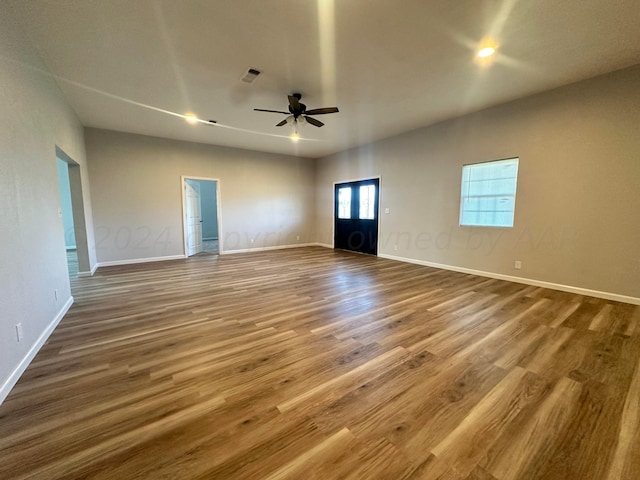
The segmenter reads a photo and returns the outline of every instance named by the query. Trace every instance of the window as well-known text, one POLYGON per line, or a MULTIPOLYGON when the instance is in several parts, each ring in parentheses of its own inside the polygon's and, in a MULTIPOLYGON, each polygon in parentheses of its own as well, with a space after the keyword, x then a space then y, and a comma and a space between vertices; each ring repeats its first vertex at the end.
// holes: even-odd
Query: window
POLYGON ((351 187, 343 187, 338 189, 338 219, 351 219, 351 187))
POLYGON ((359 188, 360 207, 359 212, 359 219, 374 219, 375 193, 375 185, 364 185, 359 188))
POLYGON ((513 227, 518 166, 518 158, 508 159, 468 165, 463 165, 462 178, 460 216, 460 225, 471 226, 513 227))

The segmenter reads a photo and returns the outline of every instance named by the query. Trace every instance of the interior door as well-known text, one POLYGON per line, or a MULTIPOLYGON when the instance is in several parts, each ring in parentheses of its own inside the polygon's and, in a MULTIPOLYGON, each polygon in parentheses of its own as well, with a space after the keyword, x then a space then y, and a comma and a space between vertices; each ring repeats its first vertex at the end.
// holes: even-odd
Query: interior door
POLYGON ((334 209, 334 248, 348 250, 377 256, 378 238, 378 225, 379 179, 371 179, 358 181, 335 184, 334 209))
POLYGON ((191 256, 203 251, 202 236, 202 221, 201 210, 200 189, 198 183, 187 179, 185 182, 185 211, 186 217, 185 221, 186 227, 186 242, 187 256, 191 256))

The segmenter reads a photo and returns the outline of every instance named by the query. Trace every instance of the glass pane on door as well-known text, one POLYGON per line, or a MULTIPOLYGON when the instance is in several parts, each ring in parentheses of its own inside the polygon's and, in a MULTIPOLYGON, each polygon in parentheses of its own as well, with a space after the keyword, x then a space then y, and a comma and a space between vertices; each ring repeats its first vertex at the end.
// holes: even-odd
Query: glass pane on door
POLYGON ((339 188, 338 195, 338 219, 351 219, 351 187, 343 187, 339 188))
POLYGON ((375 193, 375 185, 364 185, 360 186, 359 193, 359 198, 360 202, 359 209, 359 219, 374 219, 375 193))

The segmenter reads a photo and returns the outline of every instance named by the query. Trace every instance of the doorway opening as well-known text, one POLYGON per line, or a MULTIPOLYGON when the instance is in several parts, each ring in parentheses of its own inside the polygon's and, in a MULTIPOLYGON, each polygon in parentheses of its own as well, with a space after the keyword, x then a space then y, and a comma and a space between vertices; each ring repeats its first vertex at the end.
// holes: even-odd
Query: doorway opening
POLYGON ((60 149, 56 146, 56 158, 60 199, 60 209, 59 213, 62 219, 67 259, 68 271, 71 278, 78 276, 87 276, 91 275, 84 209, 80 169, 80 165, 74 161, 60 149))
POLYGON ((192 256, 198 254, 209 254, 218 255, 222 250, 220 228, 220 221, 219 180, 215 179, 195 177, 182 177, 183 197, 183 214, 184 236, 185 256, 192 256))
POLYGON ((377 256, 378 244, 379 185, 379 178, 370 179, 339 183, 335 184, 334 199, 334 248, 353 251, 377 256))
POLYGON ((72 206, 68 164, 57 157, 57 165, 59 188, 61 211, 60 213, 62 218, 67 259, 68 270, 70 276, 77 276, 78 272, 78 266, 77 247, 75 239, 75 231, 73 221, 73 210, 72 206))

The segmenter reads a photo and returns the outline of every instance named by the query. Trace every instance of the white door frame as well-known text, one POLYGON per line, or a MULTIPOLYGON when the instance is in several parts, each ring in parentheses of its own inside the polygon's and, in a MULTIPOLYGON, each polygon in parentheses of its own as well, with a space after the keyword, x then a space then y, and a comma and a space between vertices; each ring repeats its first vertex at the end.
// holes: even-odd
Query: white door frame
POLYGON ((212 181, 216 182, 216 203, 217 213, 218 235, 218 254, 223 255, 223 236, 222 227, 221 204, 221 181, 217 178, 201 177, 197 176, 183 175, 181 178, 181 182, 182 214, 183 236, 183 253, 186 259, 187 255, 187 233, 186 210, 186 195, 185 190, 186 180, 199 180, 212 181))
POLYGON ((87 233, 86 220, 81 175, 81 166, 56 145, 55 150, 56 158, 67 164, 67 173, 69 180, 71 199, 71 207, 73 219, 74 233, 76 245, 76 251, 78 262, 78 277, 85 277, 92 276, 97 267, 97 262, 92 268, 89 250, 89 239, 87 233))
POLYGON ((201 182, 190 179, 185 179, 186 210, 187 242, 186 255, 190 257, 203 251, 203 226, 202 209, 201 182))

